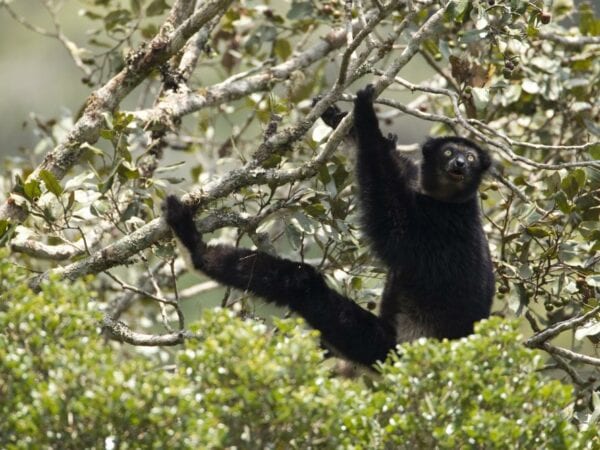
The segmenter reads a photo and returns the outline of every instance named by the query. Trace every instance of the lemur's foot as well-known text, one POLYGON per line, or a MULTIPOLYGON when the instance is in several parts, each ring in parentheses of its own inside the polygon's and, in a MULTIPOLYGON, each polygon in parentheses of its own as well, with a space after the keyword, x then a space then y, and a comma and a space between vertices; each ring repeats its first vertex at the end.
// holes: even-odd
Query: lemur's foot
POLYGON ((162 206, 163 215, 167 223, 172 229, 178 239, 180 239, 184 245, 188 246, 196 245, 201 241, 201 237, 196 228, 193 219, 196 208, 188 206, 183 203, 174 195, 169 195, 165 200, 162 206))
POLYGON ((174 228, 181 222, 193 221, 193 215, 192 208, 185 205, 174 195, 168 195, 162 206, 162 212, 168 224, 174 228))
MULTIPOLYGON (((332 105, 325 110, 321 117, 325 124, 334 129, 338 126, 341 121, 348 113, 341 111, 337 105, 332 105)), ((313 98, 312 103, 313 107, 322 97, 318 96, 313 98)))

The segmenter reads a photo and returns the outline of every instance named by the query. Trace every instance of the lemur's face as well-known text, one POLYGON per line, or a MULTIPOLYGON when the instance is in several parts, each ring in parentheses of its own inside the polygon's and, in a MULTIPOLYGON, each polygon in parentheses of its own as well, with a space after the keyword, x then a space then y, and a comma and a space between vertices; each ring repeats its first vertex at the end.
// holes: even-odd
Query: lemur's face
POLYGON ((457 202, 464 201, 476 193, 483 174, 490 166, 490 159, 486 152, 470 141, 462 138, 450 137, 429 140, 423 147, 423 159, 421 171, 422 190, 427 194, 442 201, 457 202))
POLYGON ((471 147, 458 144, 449 143, 441 147, 436 154, 438 169, 440 173, 445 175, 451 183, 463 184, 469 180, 474 172, 480 173, 479 160, 479 156, 476 150, 471 147))

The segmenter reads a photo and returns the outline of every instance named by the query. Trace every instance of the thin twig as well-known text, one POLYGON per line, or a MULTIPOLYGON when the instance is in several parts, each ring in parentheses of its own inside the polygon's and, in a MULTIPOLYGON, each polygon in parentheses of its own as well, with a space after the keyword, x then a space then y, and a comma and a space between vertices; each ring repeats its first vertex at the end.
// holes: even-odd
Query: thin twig
POLYGON ((125 323, 113 319, 106 315, 102 322, 102 328, 110 332, 113 337, 121 341, 137 346, 172 346, 182 344, 186 339, 195 337, 188 332, 182 331, 158 335, 154 335, 132 331, 125 323))
POLYGON ((545 342, 555 337, 566 330, 575 328, 585 323, 600 313, 600 306, 597 306, 585 314, 571 318, 567 320, 559 322, 548 328, 534 335, 525 341, 525 345, 529 347, 536 347, 545 342))

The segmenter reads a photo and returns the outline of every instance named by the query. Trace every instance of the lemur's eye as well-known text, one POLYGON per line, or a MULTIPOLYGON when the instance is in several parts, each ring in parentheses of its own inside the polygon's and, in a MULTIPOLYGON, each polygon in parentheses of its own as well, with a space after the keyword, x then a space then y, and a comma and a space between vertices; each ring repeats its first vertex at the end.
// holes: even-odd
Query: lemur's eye
POLYGON ((448 149, 447 148, 444 152, 444 156, 449 157, 452 155, 452 150, 448 149))
POLYGON ((476 159, 474 154, 470 153, 467 156, 467 158, 468 162, 472 162, 471 163, 475 161, 475 159, 476 159))

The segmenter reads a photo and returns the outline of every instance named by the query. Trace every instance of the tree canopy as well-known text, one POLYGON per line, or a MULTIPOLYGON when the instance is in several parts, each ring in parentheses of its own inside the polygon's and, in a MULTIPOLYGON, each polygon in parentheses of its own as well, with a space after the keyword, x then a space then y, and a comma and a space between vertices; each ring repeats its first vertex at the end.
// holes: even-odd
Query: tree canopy
POLYGON ((121 410, 136 426, 91 436, 89 445, 115 446, 111 436, 134 436, 144 442, 143 429, 160 427, 165 441, 202 436, 213 445, 290 442, 307 432, 318 443, 347 446, 359 439, 365 449, 374 443, 487 447, 504 440, 525 448, 547 442, 553 448, 593 444, 587 432, 600 417, 598 340, 600 336, 600 201, 600 19, 595 5, 569 0, 449 0, 246 1, 81 0, 80 28, 87 31, 86 38, 72 38, 62 29, 62 1, 42 0, 53 25, 45 29, 10 1, 0 2, 0 9, 18 23, 64 47, 90 93, 79 109, 34 122, 37 144, 6 160, 0 173, 0 244, 8 249, 2 254, 0 358, 8 381, 0 381, 3 414, 13 414, 19 404, 44 406, 45 416, 13 416, 15 430, 33 435, 51 415, 58 420, 39 441, 51 446, 67 434, 73 438, 117 417, 121 410), (251 247, 313 264, 326 274, 330 284, 369 309, 375 309, 385 274, 358 228, 353 151, 348 141, 354 92, 369 82, 375 86, 380 117, 387 130, 400 134, 398 151, 417 154, 423 135, 459 135, 475 140, 491 152, 495 165, 479 192, 497 277, 496 315, 521 318, 519 335, 512 324, 493 319, 476 336, 457 343, 417 343, 383 369, 381 379, 371 383, 329 379, 314 342, 296 321, 278 321, 272 337, 272 316, 286 313, 264 308, 260 301, 187 272, 161 215, 161 201, 171 192, 199 208, 197 226, 211 240, 251 247), (326 127, 319 117, 333 103, 350 112, 334 131, 326 127), (248 428, 263 413, 273 421, 248 428), (16 267, 29 269, 28 289, 22 278, 16 267), (325 437, 328 427, 349 432, 325 437), (217 304, 232 313, 206 311, 217 304), (97 338, 99 322, 107 342, 97 338), (517 414, 531 404, 531 416, 517 414), (520 345, 539 350, 534 357, 520 345), (549 378, 572 385, 572 391, 549 378), (374 415, 373 423, 358 423, 374 415), (129 343, 118 351, 117 341, 129 343))

